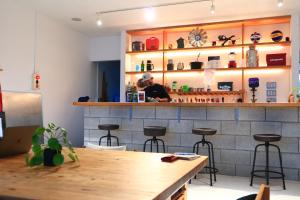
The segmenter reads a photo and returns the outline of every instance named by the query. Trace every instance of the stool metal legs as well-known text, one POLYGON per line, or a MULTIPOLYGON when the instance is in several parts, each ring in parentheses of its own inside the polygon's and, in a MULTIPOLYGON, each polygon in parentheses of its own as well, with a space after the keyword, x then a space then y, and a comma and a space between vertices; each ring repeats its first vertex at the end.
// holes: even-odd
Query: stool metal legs
POLYGON ((163 153, 165 153, 165 144, 163 140, 161 139, 159 139, 155 137, 152 138, 147 140, 146 140, 143 147, 143 151, 145 152, 146 150, 146 146, 149 141, 150 143, 150 150, 152 153, 153 147, 153 143, 156 144, 156 149, 158 154, 159 150, 159 146, 158 142, 161 142, 163 147, 163 153))
POLYGON ((254 185, 253 184, 253 178, 256 177, 265 178, 267 186, 268 184, 269 186, 269 179, 282 179, 283 184, 283 188, 284 190, 286 189, 285 182, 285 176, 283 170, 282 162, 282 158, 280 148, 276 145, 268 143, 270 142, 265 142, 265 144, 260 144, 256 145, 254 153, 253 165, 252 166, 251 177, 250 186, 254 185), (275 147, 278 151, 279 158, 281 171, 279 172, 274 171, 269 169, 269 146, 275 147), (255 170, 256 155, 258 147, 260 147, 261 146, 265 146, 266 159, 266 163, 265 170, 255 170), (256 172, 264 172, 265 174, 265 176, 257 175, 256 172), (277 174, 281 176, 272 177, 274 176, 271 176, 270 178, 270 173, 273 174, 277 174))
POLYGON ((116 139, 118 147, 119 145, 120 147, 118 137, 114 136, 113 137, 110 133, 110 130, 108 130, 108 134, 105 136, 100 137, 99 142, 99 147, 101 144, 101 140, 105 138, 107 138, 107 146, 111 146, 111 138, 112 138, 116 139))
MULTIPOLYGON (((214 176, 214 181, 216 181, 216 175, 217 169, 215 167, 214 153, 213 144, 210 142, 205 140, 205 136, 203 136, 201 141, 198 142, 194 144, 193 148, 193 152, 197 154, 199 154, 199 144, 203 144, 201 145, 203 146, 207 145, 208 149, 209 166, 207 168, 209 169, 210 179, 210 186, 212 186, 213 185, 212 180, 212 173, 214 176)), ((195 177, 196 179, 196 174, 195 177)))

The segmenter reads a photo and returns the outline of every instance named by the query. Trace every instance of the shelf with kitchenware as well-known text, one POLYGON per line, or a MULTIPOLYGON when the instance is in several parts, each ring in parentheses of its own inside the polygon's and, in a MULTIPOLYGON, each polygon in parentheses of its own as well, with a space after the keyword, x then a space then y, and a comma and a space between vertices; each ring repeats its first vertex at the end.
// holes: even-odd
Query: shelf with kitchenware
POLYGON ((165 73, 163 74, 170 73, 180 73, 199 72, 203 72, 206 70, 225 71, 240 71, 259 70, 267 70, 278 69, 289 70, 291 67, 291 65, 286 65, 284 66, 264 66, 250 67, 246 67, 228 68, 211 68, 193 69, 174 70, 155 71, 129 71, 125 72, 126 74, 131 75, 138 74, 142 74, 148 72, 156 74, 159 73, 165 73))
POLYGON ((136 74, 143 74, 147 72, 154 73, 154 74, 159 73, 164 73, 164 71, 126 71, 128 72, 124 72, 129 75, 136 74))
POLYGON ((262 70, 279 69, 289 69, 292 67, 289 65, 285 65, 287 66, 264 66, 250 67, 246 67, 228 68, 209 68, 195 69, 177 70, 168 70, 163 72, 166 73, 176 73, 193 72, 202 72, 206 70, 226 71, 238 71, 255 70, 262 70))
MULTIPOLYGON (((171 95, 196 95, 194 96, 200 95, 204 96, 217 95, 240 95, 244 92, 241 90, 239 91, 201 91, 197 92, 191 91, 185 92, 179 91, 175 92, 173 91, 167 92, 171 95)), ((195 89, 199 89, 197 88, 192 88, 195 89)))
MULTIPOLYGON (((136 81, 143 72, 141 72, 141 63, 144 62, 144 70, 153 74, 155 80, 165 85, 172 85, 173 82, 177 82, 178 86, 182 86, 187 85, 193 88, 205 88, 210 87, 212 91, 219 90, 217 83, 233 83, 233 90, 240 91, 247 91, 239 93, 244 100, 249 98, 250 92, 248 92, 248 80, 255 77, 259 78, 262 83, 260 87, 264 87, 271 82, 278 89, 277 94, 280 96, 277 101, 285 101, 284 96, 288 96, 291 80, 290 73, 292 58, 291 45, 290 16, 280 16, 256 19, 249 19, 224 22, 197 24, 168 27, 163 27, 148 29, 127 31, 125 64, 126 83, 129 81, 136 81), (287 88, 283 92, 282 88, 287 88)), ((265 98, 268 94, 260 92, 259 98, 265 98)), ((185 95, 193 95, 189 93, 185 95)))
POLYGON ((171 52, 184 51, 192 51, 207 50, 222 49, 239 48, 244 47, 248 47, 253 45, 258 46, 291 46, 291 41, 283 41, 281 42, 265 42, 257 43, 253 44, 253 43, 242 44, 238 44, 221 46, 211 46, 193 47, 180 48, 168 49, 155 50, 141 51, 127 51, 126 54, 133 55, 141 54, 154 53, 161 53, 161 56, 164 56, 163 53, 171 52))

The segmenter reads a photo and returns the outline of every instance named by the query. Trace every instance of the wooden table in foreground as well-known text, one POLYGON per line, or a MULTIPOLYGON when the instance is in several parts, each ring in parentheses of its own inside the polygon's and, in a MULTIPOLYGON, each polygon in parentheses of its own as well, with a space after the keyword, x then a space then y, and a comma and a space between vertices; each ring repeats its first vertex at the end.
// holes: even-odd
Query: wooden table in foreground
POLYGON ((77 163, 67 162, 61 167, 45 168, 47 167, 30 168, 24 165, 24 155, 4 159, 0 159, 0 198, 4 196, 10 196, 31 199, 49 199, 53 200, 60 199, 73 199, 129 200, 134 200, 167 199, 186 184, 187 181, 191 178, 207 164, 207 156, 202 156, 196 160, 188 161, 178 160, 172 163, 165 163, 160 160, 166 154, 135 152, 99 151, 87 149, 75 149, 81 162, 77 163))

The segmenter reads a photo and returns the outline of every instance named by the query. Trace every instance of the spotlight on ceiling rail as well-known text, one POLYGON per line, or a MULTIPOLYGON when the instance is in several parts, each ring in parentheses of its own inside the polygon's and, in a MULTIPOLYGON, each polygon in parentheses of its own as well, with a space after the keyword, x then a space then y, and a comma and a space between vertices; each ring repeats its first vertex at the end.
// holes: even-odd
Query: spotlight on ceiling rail
POLYGON ((284 3, 283 4, 283 0, 278 0, 277 2, 277 6, 280 7, 282 7, 284 3))
POLYGON ((212 0, 211 3, 210 12, 211 14, 215 14, 215 8, 214 1, 212 0))

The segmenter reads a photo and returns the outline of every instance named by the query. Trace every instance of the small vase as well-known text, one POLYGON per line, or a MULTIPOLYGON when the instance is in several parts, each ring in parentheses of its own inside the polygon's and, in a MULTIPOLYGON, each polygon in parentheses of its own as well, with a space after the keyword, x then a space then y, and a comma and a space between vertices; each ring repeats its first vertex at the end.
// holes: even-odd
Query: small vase
POLYGON ((57 153, 57 151, 55 150, 49 149, 51 148, 46 148, 44 151, 44 166, 55 166, 53 162, 53 158, 57 153))

